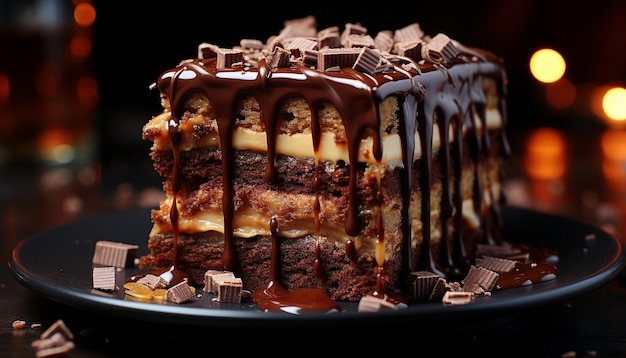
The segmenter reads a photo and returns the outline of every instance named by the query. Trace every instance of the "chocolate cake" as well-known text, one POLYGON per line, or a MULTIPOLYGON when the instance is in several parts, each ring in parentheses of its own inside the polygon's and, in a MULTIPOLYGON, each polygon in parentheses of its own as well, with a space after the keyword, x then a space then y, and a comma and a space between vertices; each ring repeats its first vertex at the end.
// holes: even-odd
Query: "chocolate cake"
POLYGON ((172 284, 186 277, 193 284, 202 284, 206 270, 231 270, 256 297, 309 289, 326 291, 331 301, 356 301, 373 292, 412 300, 411 273, 427 271, 449 280, 463 279, 475 262, 477 245, 501 245, 501 219, 503 167, 509 152, 506 136, 506 75, 502 59, 487 51, 466 46, 442 34, 426 35, 417 22, 394 30, 371 31, 360 23, 319 29, 313 16, 286 21, 282 32, 265 40, 243 38, 237 46, 225 47, 207 43, 198 44, 198 55, 162 73, 152 88, 159 91, 164 110, 146 123, 142 130, 143 139, 154 142, 150 154, 156 171, 162 176, 166 199, 150 214, 154 225, 148 239, 149 254, 140 258, 140 267, 171 274, 172 284))

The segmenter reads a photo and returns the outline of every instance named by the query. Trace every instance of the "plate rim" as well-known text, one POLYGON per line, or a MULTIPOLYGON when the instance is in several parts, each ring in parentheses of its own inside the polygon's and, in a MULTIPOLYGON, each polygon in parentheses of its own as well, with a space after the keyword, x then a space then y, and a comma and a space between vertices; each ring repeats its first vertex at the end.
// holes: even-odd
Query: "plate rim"
MULTIPOLYGON (((8 264, 11 272, 19 283, 42 297, 83 310, 117 315, 147 321, 205 326, 264 326, 279 323, 283 326, 291 324, 301 325, 317 324, 365 324, 381 322, 410 322, 414 320, 436 322, 444 318, 460 322, 472 322, 503 318, 519 314, 523 310, 565 301, 602 287, 619 274, 626 266, 626 259, 621 241, 599 227, 570 218, 520 207, 505 205, 503 209, 505 232, 515 216, 529 216, 535 220, 552 222, 557 229, 561 226, 568 225, 586 229, 599 240, 613 243, 615 247, 613 256, 602 255, 602 269, 587 273, 584 279, 569 281, 559 286, 559 279, 563 273, 553 280, 528 286, 499 291, 490 297, 482 297, 467 305, 445 306, 438 302, 418 304, 396 311, 336 313, 310 313, 295 315, 278 312, 264 312, 254 308, 240 309, 218 309, 188 306, 184 304, 159 304, 129 301, 99 291, 86 293, 73 287, 63 287, 23 264, 24 247, 81 225, 97 224, 123 217, 145 216, 145 224, 150 226, 149 207, 140 207, 103 213, 47 229, 18 242, 11 252, 8 264)), ((147 243, 147 233, 142 242, 147 243)))

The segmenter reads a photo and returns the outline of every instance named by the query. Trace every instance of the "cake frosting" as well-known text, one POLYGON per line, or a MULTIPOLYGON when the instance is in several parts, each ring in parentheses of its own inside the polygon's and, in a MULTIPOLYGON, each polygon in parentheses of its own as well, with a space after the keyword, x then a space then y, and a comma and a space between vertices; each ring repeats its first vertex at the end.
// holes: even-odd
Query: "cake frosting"
POLYGON ((265 41, 243 38, 238 46, 226 47, 205 43, 198 45, 198 55, 162 73, 152 87, 160 93, 163 111, 144 124, 142 138, 153 142, 150 154, 157 172, 163 176, 166 198, 151 213, 153 227, 148 240, 149 254, 141 258, 140 266, 169 274, 172 284, 185 279, 200 285, 207 270, 229 270, 242 279, 243 288, 255 292, 256 304, 268 303, 267 298, 286 297, 304 307, 306 299, 327 292, 329 309, 334 301, 357 301, 366 296, 386 296, 405 303, 419 299, 411 294, 416 272, 428 272, 448 280, 462 280, 474 266, 479 245, 502 246, 503 167, 510 152, 506 136, 506 73, 503 60, 491 52, 463 45, 443 34, 426 35, 417 22, 398 29, 373 32, 359 23, 318 30, 314 16, 286 21, 283 30, 265 41))

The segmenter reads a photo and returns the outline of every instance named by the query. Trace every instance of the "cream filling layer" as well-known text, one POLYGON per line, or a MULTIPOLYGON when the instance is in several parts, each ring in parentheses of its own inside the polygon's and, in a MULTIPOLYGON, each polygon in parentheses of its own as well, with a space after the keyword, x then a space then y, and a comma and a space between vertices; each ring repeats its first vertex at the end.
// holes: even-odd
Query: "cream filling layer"
MULTIPOLYGON (((281 134, 276 136, 276 153, 301 158, 314 158, 315 156, 311 134, 298 133, 300 134, 281 134)), ((267 138, 265 132, 257 132, 244 128, 237 128, 233 134, 233 148, 237 150, 250 150, 258 152, 267 152, 267 138)), ((318 160, 336 162, 343 161, 349 165, 348 147, 346 143, 339 143, 335 141, 335 135, 331 133, 322 133, 318 154, 318 160)), ((402 162, 402 148, 400 134, 384 135, 382 146, 382 163, 388 163, 402 162)), ((167 122, 171 116, 166 112, 150 120, 147 126, 160 128, 162 136, 154 141, 153 149, 164 150, 171 150, 170 143, 167 133, 167 122)), ((187 150, 203 147, 219 147, 219 137, 214 132, 199 139, 192 139, 188 136, 183 138, 182 149, 187 150)), ((361 140, 358 156, 358 162, 372 163, 376 162, 373 152, 373 139, 369 137, 361 140)), ((502 117, 497 108, 489 108, 486 112, 486 124, 488 129, 498 128, 502 126, 502 117)), ((434 125, 433 132, 432 149, 437 150, 441 145, 439 128, 434 125)), ((422 157, 419 134, 415 132, 415 140, 414 161, 422 157)), ((480 121, 476 120, 475 127, 480 130, 482 126, 480 121)), ((450 128, 450 143, 454 140, 452 128, 450 128)))
MULTIPOLYGON (((294 238, 315 234, 315 219, 312 212, 311 206, 307 207, 307 202, 313 203, 314 198, 309 195, 289 194, 289 200, 302 206, 293 208, 293 213, 301 213, 300 215, 292 216, 290 221, 281 227, 280 233, 281 237, 294 238), (302 198, 294 199, 294 195, 302 198)), ((271 235, 269 224, 271 217, 276 214, 257 210, 251 207, 246 207, 235 214, 233 224, 235 228, 233 232, 235 237, 248 238, 259 235, 264 236, 271 235)), ((204 210, 195 215, 180 215, 179 220, 179 231, 191 233, 213 231, 224 234, 224 225, 223 214, 219 208, 204 210)), ((319 235, 323 237, 331 238, 336 242, 344 243, 355 238, 346 234, 343 226, 326 222, 322 224, 319 235)), ((474 210, 473 199, 464 199, 462 206, 462 216, 469 227, 477 229, 480 225, 480 215, 474 210)), ((493 183, 491 187, 483 191, 483 203, 488 206, 500 199, 500 183, 493 183)), ((413 245, 419 244, 415 234, 422 230, 421 220, 415 217, 412 221, 414 238, 413 245)), ((172 229, 154 224, 150 236, 172 229)), ((161 212, 169 213, 171 205, 171 196, 162 203, 161 212)), ((373 247, 378 238, 364 238, 357 236, 356 241, 362 244, 367 244, 368 239, 373 247)), ((336 215, 337 208, 327 205, 323 209, 326 215, 336 215)), ((433 242, 438 242, 441 233, 436 231, 430 234, 433 242)), ((436 221, 439 216, 437 212, 431 212, 431 218, 436 221)))

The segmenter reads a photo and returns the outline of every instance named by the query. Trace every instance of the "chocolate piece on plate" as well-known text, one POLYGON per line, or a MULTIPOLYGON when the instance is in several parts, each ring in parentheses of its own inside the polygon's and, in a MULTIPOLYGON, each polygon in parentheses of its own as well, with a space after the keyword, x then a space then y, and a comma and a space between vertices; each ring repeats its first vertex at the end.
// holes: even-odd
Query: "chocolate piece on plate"
POLYGON ((125 243, 102 240, 96 242, 94 253, 92 259, 92 263, 96 265, 120 267, 121 268, 133 267, 137 251, 139 247, 138 245, 126 244, 125 243))

